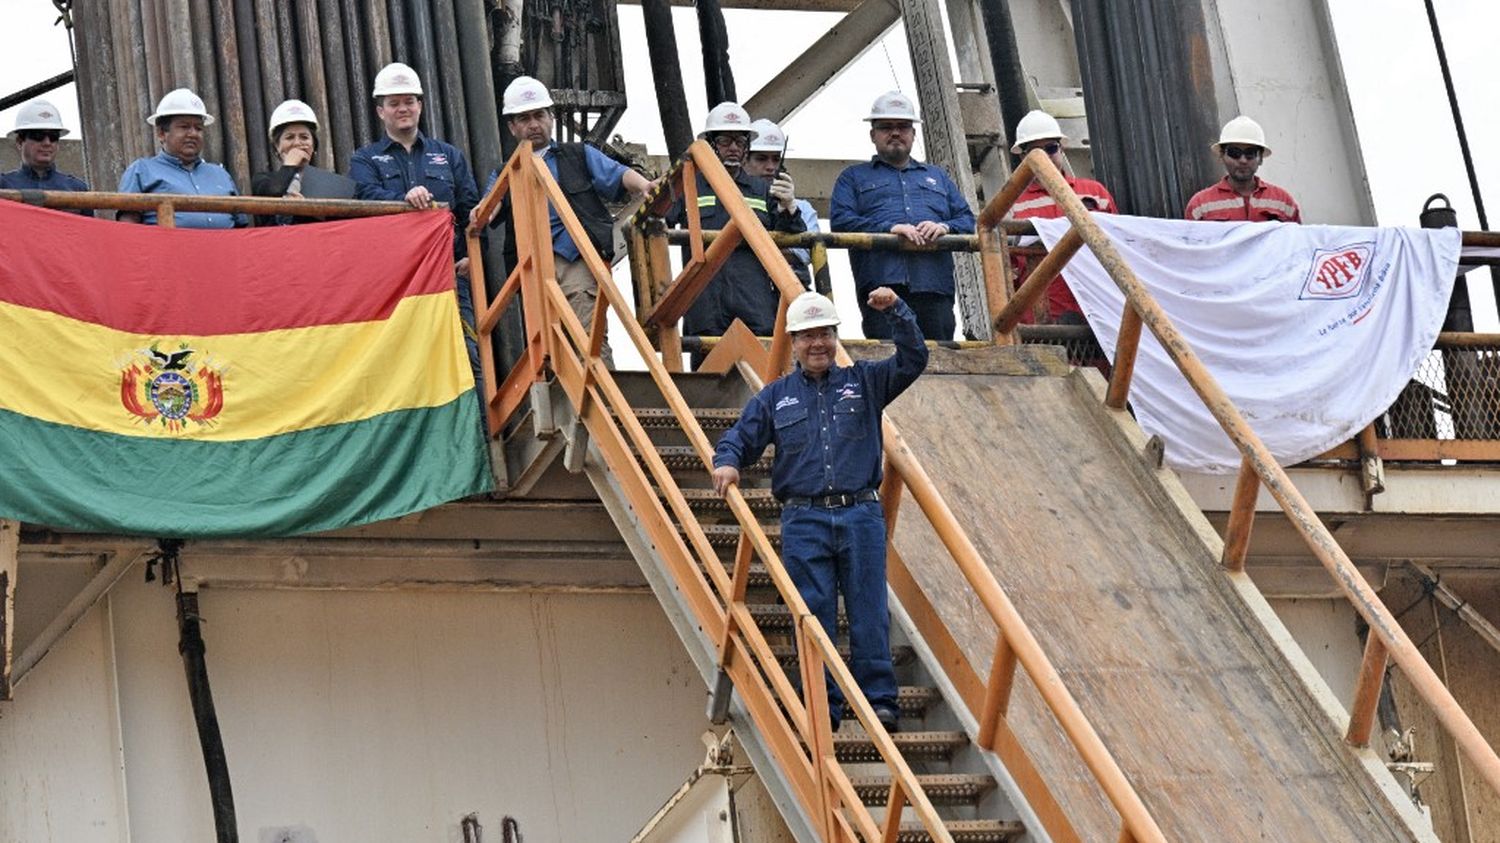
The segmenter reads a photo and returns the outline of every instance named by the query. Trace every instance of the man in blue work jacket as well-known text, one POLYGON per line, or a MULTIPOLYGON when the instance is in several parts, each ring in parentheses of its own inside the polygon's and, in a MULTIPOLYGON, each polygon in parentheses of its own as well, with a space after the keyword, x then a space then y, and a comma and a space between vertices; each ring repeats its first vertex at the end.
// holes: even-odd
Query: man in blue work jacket
MULTIPOLYGON (((781 295, 746 241, 735 248, 684 315, 683 334, 690 336, 720 336, 739 318, 757 337, 773 335, 781 295)), ((734 102, 723 102, 711 109, 699 138, 708 141, 740 191, 747 205, 767 230, 801 234, 807 227, 796 205, 792 177, 784 173, 774 180, 751 175, 743 165, 755 135, 748 112, 734 102)), ((697 204, 703 230, 722 230, 732 219, 703 174, 697 174, 697 204)), ((669 224, 686 227, 688 222, 684 199, 679 198, 665 216, 669 224)))
MULTIPOLYGON (((882 470, 882 412, 925 368, 929 354, 913 311, 888 287, 871 290, 865 304, 888 321, 897 352, 883 361, 836 365, 838 316, 830 299, 811 291, 801 295, 788 307, 787 324, 798 369, 768 385, 749 402, 737 423, 719 440, 714 458, 713 485, 720 495, 739 480, 739 467, 756 462, 768 444, 775 444, 771 491, 782 504, 782 559, 800 594, 831 638, 836 635, 838 595, 842 591, 849 628, 851 673, 888 731, 898 730, 897 686, 890 653, 886 577, 886 524, 878 496, 882 470)), ((828 693, 833 729, 839 728, 844 696, 830 679, 828 693)))
POLYGON ((480 377, 472 292, 467 277, 469 263, 463 229, 480 198, 474 177, 462 152, 448 143, 424 136, 418 127, 422 112, 423 94, 420 80, 413 68, 399 62, 387 65, 376 75, 373 90, 376 111, 387 136, 356 151, 351 158, 350 176, 356 184, 356 197, 362 200, 404 201, 416 209, 430 209, 437 203, 447 203, 454 220, 454 254, 458 279, 456 289, 472 369, 478 384, 480 377))
MULTIPOLYGON (((0 189, 62 191, 89 191, 87 182, 56 169, 56 160, 61 137, 70 132, 63 124, 57 108, 47 100, 35 99, 21 106, 17 112, 15 124, 8 136, 16 142, 21 164, 16 170, 0 173, 0 189)), ((85 216, 93 216, 93 210, 81 209, 72 212, 85 216)))
MULTIPOLYGON (((869 162, 850 166, 839 175, 830 198, 831 231, 895 233, 915 245, 924 245, 947 233, 974 233, 976 217, 956 184, 942 168, 910 158, 918 120, 911 98, 894 91, 877 97, 867 121, 871 123, 870 136, 877 153, 869 162)), ((862 295, 879 286, 889 286, 911 305, 925 337, 937 340, 952 340, 955 333, 953 259, 950 252, 850 250, 849 257, 857 291, 862 295)), ((886 339, 891 337, 885 319, 862 302, 863 329, 866 337, 886 339)))

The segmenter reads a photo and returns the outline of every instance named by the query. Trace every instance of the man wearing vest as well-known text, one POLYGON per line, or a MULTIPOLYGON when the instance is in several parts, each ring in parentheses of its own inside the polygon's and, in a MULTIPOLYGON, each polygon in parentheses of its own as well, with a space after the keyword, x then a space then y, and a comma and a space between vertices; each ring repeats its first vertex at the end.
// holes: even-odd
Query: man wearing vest
MULTIPOLYGON (((654 186, 650 180, 585 143, 559 144, 553 140, 554 104, 547 87, 534 77, 520 76, 510 83, 503 94, 503 111, 509 131, 517 141, 529 141, 557 181, 596 250, 608 265, 614 254, 613 218, 605 205, 605 201, 623 201, 628 193, 642 196, 654 186)), ((549 218, 557 280, 579 320, 587 328, 591 322, 598 294, 597 281, 581 257, 580 251, 555 209, 551 209, 549 218)), ((606 341, 601 354, 607 366, 613 368, 612 354, 606 341)), ((507 228, 506 255, 514 256, 514 241, 507 228)))
POLYGON ((1184 216, 1189 220, 1266 222, 1271 221, 1301 223, 1300 210, 1294 198, 1285 190, 1259 178, 1256 174, 1264 159, 1271 155, 1262 127, 1251 118, 1241 115, 1224 125, 1219 141, 1211 147, 1224 166, 1226 177, 1219 182, 1195 194, 1187 204, 1184 216))
MULTIPOLYGON (((1034 110, 1024 116, 1017 125, 1016 140, 1010 152, 1017 155, 1025 155, 1036 149, 1041 149, 1064 175, 1065 180, 1089 210, 1116 214, 1117 206, 1110 192, 1098 181, 1067 175, 1065 154, 1066 138, 1054 117, 1044 111, 1034 110)), ((1086 325, 1081 308, 1060 274, 1048 286, 1045 297, 1048 322, 1056 324, 1086 325)), ((1062 209, 1037 181, 1033 180, 1019 196, 1012 207, 1012 215, 1014 219, 1057 218, 1064 215, 1062 209)), ((1016 286, 1024 282, 1025 261, 1016 260, 1016 286)))
MULTIPOLYGON (((757 336, 772 336, 781 295, 747 243, 741 243, 731 254, 688 311, 682 323, 685 336, 721 336, 737 317, 757 336)), ((792 180, 784 174, 774 182, 749 174, 743 166, 755 134, 748 113, 736 103, 726 102, 713 107, 698 138, 708 141, 756 216, 768 231, 800 233, 807 229, 796 203, 792 180)), ((701 173, 697 175, 698 207, 703 230, 720 230, 727 226, 731 217, 701 173)), ((688 215, 680 197, 666 216, 668 223, 686 227, 688 215)))

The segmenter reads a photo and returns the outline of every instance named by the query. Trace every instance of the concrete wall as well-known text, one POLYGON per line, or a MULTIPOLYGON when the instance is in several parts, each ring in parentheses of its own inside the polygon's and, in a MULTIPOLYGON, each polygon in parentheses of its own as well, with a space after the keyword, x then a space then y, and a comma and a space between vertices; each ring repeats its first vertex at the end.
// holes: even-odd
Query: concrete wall
MULTIPOLYGON (((600 840, 625 838, 649 818, 701 760, 705 690, 651 595, 453 591, 330 592, 324 591, 203 590, 207 658, 234 785, 241 840, 260 841, 282 829, 301 829, 301 841, 460 841, 460 817, 473 810, 497 837, 501 815, 513 815, 531 840, 600 840)), ((172 591, 143 581, 137 569, 47 657, 0 712, 0 842, 192 841, 213 839, 212 818, 176 640, 172 591)))

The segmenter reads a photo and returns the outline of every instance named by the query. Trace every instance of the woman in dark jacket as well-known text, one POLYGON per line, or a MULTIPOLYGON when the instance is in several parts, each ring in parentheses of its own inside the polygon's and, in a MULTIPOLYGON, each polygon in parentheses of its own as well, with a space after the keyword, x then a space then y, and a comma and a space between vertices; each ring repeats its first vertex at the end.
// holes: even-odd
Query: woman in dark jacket
MULTIPOLYGON (((286 100, 274 109, 269 124, 269 134, 278 168, 257 174, 252 179, 253 195, 290 199, 313 198, 353 198, 355 184, 347 178, 312 165, 311 161, 318 148, 318 118, 307 104, 299 100, 286 100)), ((258 215, 256 225, 288 224, 315 221, 314 217, 283 215, 258 215)))

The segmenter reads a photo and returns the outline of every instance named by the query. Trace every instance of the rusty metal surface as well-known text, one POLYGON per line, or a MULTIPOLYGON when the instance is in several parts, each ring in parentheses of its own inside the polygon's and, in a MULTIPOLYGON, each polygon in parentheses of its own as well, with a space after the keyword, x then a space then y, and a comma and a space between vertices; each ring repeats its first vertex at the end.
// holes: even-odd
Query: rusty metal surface
MULTIPOLYGON (((405 202, 322 199, 293 200, 262 197, 90 192, 0 190, 0 199, 59 209, 94 209, 134 211, 156 211, 165 202, 169 202, 176 210, 267 215, 313 216, 326 218, 389 215, 413 210, 405 202)), ((434 207, 445 208, 444 203, 436 203, 434 207)))

